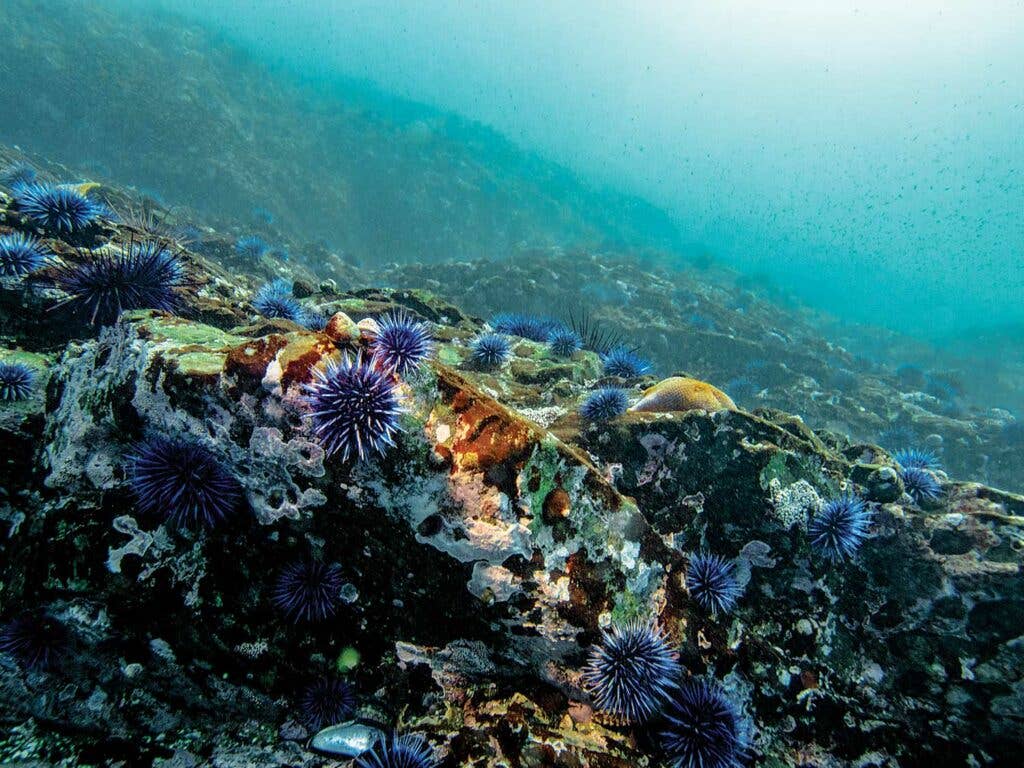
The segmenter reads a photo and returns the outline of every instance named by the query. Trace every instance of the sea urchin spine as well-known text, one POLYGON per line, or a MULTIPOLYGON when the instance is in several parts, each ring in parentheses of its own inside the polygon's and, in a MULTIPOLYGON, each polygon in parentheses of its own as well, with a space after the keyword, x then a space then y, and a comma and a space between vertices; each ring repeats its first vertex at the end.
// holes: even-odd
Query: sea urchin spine
POLYGON ((402 312, 395 312, 384 317, 379 323, 378 332, 373 343, 373 357, 384 368, 401 376, 420 366, 433 350, 433 342, 428 327, 423 323, 402 312))
POLYGON ((694 600, 713 615, 730 612, 734 608, 742 591, 736 578, 734 564, 722 557, 714 554, 699 553, 690 558, 685 581, 687 589, 694 600))
POLYGON ((854 494, 844 494, 827 502, 822 510, 814 515, 808 525, 808 535, 812 549, 820 553, 827 559, 834 562, 852 556, 866 538, 871 519, 871 513, 864 501, 854 494))
POLYGON ((315 560, 304 560, 293 563, 282 570, 277 579, 272 595, 272 601, 289 619, 296 623, 303 621, 320 621, 335 615, 340 598, 340 594, 344 581, 340 567, 335 564, 328 564, 315 560))
POLYGON ((394 733, 390 738, 377 744, 373 749, 357 758, 355 764, 357 768, 436 768, 437 764, 430 746, 422 736, 415 734, 398 735, 394 733))
POLYGON ((27 399, 33 391, 37 375, 35 369, 23 363, 6 363, 0 363, 0 400, 9 401, 18 401, 27 399))
POLYGON ((682 683, 666 708, 664 729, 661 734, 662 746, 673 768, 734 768, 742 763, 747 749, 748 739, 744 719, 739 709, 718 685, 702 679, 691 679, 682 683))

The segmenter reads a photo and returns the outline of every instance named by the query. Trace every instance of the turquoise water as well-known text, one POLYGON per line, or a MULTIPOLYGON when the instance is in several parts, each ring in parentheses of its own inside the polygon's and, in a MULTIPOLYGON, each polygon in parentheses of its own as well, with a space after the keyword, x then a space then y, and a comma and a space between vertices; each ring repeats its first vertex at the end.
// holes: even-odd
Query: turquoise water
POLYGON ((335 74, 363 78, 386 91, 482 121, 520 145, 566 165, 593 181, 641 195, 669 212, 687 249, 704 250, 741 269, 766 274, 803 299, 839 315, 934 338, 1024 321, 1024 129, 1024 47, 1020 34, 1024 11, 1018 2, 892 4, 881 0, 766 4, 749 1, 620 3, 616 2, 345 2, 212 2, 199 11, 173 0, 163 5, 203 19, 261 55, 327 87, 335 74))

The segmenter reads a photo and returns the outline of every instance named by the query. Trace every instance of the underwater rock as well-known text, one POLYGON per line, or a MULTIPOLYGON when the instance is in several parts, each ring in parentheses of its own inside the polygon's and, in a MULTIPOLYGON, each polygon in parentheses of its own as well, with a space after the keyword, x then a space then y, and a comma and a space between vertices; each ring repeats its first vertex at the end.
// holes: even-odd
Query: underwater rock
POLYGON ((736 406, 728 395, 708 383, 687 377, 670 377, 645 390, 640 400, 628 410, 636 412, 662 412, 685 411, 699 409, 711 412, 728 409, 735 410, 736 406))

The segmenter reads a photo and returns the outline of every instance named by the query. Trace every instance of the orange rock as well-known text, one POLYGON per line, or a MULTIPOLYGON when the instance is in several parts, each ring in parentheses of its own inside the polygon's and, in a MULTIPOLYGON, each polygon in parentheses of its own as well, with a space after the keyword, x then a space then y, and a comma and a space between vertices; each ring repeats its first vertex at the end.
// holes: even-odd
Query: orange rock
POLYGON ((640 400, 629 410, 640 412, 660 412, 683 411, 699 409, 709 411, 736 410, 735 404, 725 393, 708 383, 688 377, 670 377, 647 389, 640 400))

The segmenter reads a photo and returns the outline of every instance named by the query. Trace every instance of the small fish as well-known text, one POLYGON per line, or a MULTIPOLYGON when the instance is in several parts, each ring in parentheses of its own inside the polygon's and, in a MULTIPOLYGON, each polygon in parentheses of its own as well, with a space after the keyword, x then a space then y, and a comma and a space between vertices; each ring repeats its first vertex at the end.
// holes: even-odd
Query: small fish
POLYGON ((311 741, 312 748, 324 753, 351 758, 357 757, 369 751, 385 738, 384 733, 378 728, 358 720, 354 720, 330 726, 318 732, 311 741))
POLYGON ((670 377, 645 390, 640 401, 628 410, 638 412, 661 412, 684 411, 699 409, 708 411, 735 410, 736 406, 729 396, 710 384, 696 379, 685 377, 670 377))

